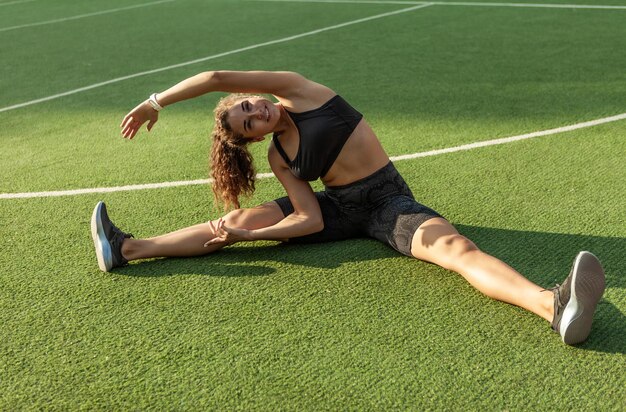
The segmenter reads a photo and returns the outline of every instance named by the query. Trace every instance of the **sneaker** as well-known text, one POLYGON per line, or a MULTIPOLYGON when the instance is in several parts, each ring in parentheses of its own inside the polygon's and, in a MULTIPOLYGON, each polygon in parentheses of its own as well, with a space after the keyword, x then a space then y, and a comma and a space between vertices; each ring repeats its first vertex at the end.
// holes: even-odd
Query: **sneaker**
POLYGON ((576 257, 569 275, 563 284, 551 289, 554 294, 554 318, 552 324, 553 330, 559 333, 564 343, 569 345, 573 345, 584 341, 589 335, 594 314, 597 304, 601 298, 605 289, 605 277, 603 269, 598 259, 590 252, 582 251, 576 257))
POLYGON ((129 262, 122 256, 121 249, 123 241, 127 238, 133 237, 134 235, 125 233, 116 227, 111 221, 108 216, 105 204, 101 200, 94 209, 91 221, 91 229, 98 263, 99 267, 102 271, 107 272, 114 268, 126 265, 129 262))

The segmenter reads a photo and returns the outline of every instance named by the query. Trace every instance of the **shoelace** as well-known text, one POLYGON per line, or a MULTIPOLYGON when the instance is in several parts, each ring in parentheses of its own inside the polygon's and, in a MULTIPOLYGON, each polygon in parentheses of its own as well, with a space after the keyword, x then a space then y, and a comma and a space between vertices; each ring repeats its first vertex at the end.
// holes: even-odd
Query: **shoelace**
POLYGON ((121 253, 121 249, 124 239, 135 237, 129 233, 125 233, 113 225, 112 229, 115 234, 111 240, 112 249, 119 253, 121 259, 125 261, 121 253))
POLYGON ((545 289, 541 290, 541 292, 552 291, 554 295, 554 312, 552 324, 552 327, 556 332, 561 313, 562 306, 560 299, 560 290, 561 284, 557 284, 553 288, 545 289))
POLYGON ((560 289, 561 285, 560 284, 556 284, 556 286, 550 289, 554 294, 555 300, 555 316, 556 316, 560 315, 560 311, 563 305, 561 304, 560 295, 560 289))

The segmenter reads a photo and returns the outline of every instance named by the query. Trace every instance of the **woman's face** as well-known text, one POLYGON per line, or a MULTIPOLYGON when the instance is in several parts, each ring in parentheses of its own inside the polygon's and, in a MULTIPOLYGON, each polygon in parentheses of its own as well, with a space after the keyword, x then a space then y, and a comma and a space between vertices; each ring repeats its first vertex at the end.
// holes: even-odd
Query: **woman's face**
POLYGON ((272 101, 261 97, 251 97, 239 100, 232 105, 228 110, 228 122, 234 132, 242 135, 248 138, 259 138, 273 132, 280 118, 280 111, 272 101))

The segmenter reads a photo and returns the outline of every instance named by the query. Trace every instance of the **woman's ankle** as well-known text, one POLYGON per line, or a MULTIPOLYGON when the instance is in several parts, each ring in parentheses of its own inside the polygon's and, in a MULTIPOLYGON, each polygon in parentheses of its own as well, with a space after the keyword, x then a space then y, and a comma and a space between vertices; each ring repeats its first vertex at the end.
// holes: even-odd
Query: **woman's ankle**
POLYGON ((137 259, 137 243, 141 241, 137 239, 126 238, 122 244, 121 249, 121 253, 124 259, 131 261, 137 259))
POLYGON ((540 291, 541 297, 540 304, 542 308, 543 315, 539 315, 548 321, 548 322, 552 323, 554 318, 554 293, 551 289, 547 289, 540 291))

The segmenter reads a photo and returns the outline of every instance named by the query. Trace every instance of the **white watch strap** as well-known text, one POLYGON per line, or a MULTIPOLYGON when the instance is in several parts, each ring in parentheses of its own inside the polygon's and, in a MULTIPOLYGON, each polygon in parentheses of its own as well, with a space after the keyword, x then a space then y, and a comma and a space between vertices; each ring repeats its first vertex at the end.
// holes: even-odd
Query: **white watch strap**
POLYGON ((154 110, 159 111, 163 109, 163 108, 158 102, 156 98, 157 93, 153 93, 148 99, 150 104, 154 110))

